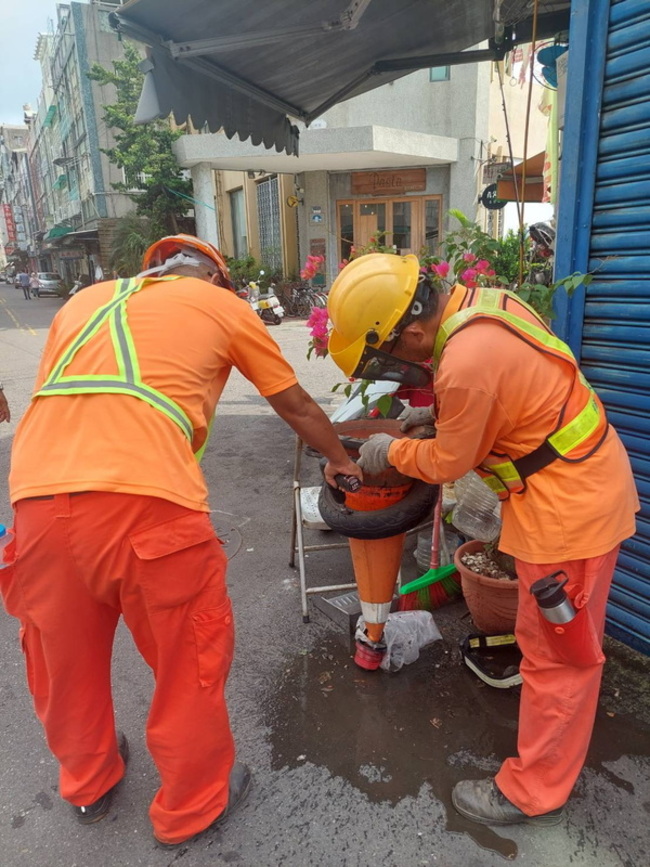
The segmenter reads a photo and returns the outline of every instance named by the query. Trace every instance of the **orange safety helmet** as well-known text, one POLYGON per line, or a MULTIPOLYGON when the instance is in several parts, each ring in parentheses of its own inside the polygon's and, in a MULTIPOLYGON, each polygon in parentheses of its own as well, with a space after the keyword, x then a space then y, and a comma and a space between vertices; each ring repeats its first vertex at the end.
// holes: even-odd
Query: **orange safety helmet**
POLYGON ((235 287, 230 276, 229 270, 224 257, 216 246, 195 236, 187 234, 179 234, 164 237, 153 243, 145 252, 142 263, 142 270, 146 271, 162 264, 176 253, 188 250, 197 252, 208 258, 215 264, 220 277, 220 285, 234 291, 235 287))

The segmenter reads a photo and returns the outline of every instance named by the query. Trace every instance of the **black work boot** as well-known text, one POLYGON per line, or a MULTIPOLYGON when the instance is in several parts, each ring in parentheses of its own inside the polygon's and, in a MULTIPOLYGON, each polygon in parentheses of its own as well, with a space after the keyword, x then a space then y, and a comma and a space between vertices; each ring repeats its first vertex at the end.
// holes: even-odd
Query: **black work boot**
MULTIPOLYGON (((116 790, 121 780, 111 788, 92 804, 85 806, 73 806, 73 811, 78 821, 82 824, 87 825, 96 823, 105 817, 109 810, 116 790)), ((123 732, 118 732, 117 736, 118 744, 118 750, 126 766, 129 756, 129 745, 126 737, 123 732)))
POLYGON ((250 769, 245 763, 235 762, 229 777, 229 793, 228 802, 225 808, 217 818, 201 832, 183 840, 174 842, 169 842, 159 839, 154 833, 154 838, 160 847, 166 849, 174 849, 194 839, 204 833, 217 827, 244 801, 250 790, 252 779, 250 769))
POLYGON ((454 806, 459 813, 472 821, 486 825, 496 825, 525 824, 544 826, 552 826, 561 822, 563 813, 563 807, 538 816, 529 816, 509 801, 498 788, 493 778, 481 780, 467 780, 457 783, 452 792, 452 801, 454 806))

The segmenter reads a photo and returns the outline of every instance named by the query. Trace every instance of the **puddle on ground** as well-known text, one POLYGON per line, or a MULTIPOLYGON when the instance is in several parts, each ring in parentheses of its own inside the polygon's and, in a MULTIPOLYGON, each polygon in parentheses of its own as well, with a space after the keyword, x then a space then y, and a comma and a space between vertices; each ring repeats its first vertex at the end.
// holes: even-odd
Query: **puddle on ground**
MULTIPOLYGON (((325 637, 314 651, 300 655, 286 666, 279 683, 274 683, 265 702, 274 769, 294 768, 307 761, 327 768, 332 774, 344 778, 374 801, 395 803, 407 796, 417 797, 423 783, 429 784, 435 797, 445 805, 448 831, 468 833, 478 845, 511 860, 518 854, 515 842, 462 818, 452 807, 450 796, 454 784, 461 779, 494 775, 504 757, 515 754, 519 689, 500 690, 485 685, 464 666, 455 645, 441 641, 424 650, 418 661, 394 674, 361 671, 352 661, 353 647, 342 634, 325 637)), ((601 764, 618 758, 622 754, 648 754, 648 734, 632 719, 618 716, 613 718, 600 711, 587 765, 599 769, 614 785, 627 786, 601 764)))

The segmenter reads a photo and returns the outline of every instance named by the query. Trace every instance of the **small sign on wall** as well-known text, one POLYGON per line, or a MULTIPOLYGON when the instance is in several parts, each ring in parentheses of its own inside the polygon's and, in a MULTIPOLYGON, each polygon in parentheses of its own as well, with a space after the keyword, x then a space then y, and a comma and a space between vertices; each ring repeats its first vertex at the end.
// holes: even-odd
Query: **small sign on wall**
POLYGON ((310 218, 310 222, 318 224, 323 222, 323 215, 321 206, 312 206, 311 211, 310 218))
POLYGON ((393 171, 351 172, 351 194, 356 195, 364 194, 379 195, 401 195, 407 192, 426 191, 426 169, 404 169, 393 171))

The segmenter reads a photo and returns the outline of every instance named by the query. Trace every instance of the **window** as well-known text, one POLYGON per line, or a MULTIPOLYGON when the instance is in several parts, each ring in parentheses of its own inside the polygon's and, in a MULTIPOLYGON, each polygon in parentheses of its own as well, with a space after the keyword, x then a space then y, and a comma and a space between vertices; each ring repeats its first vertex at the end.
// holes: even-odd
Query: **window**
POLYGON ((438 67, 430 68, 429 73, 429 78, 431 82, 447 81, 450 80, 450 66, 442 66, 438 67))
POLYGON ((272 271, 282 269, 282 250, 280 216, 279 199, 279 187, 277 175, 273 175, 259 182, 256 186, 260 249, 262 262, 272 271))
POLYGON ((244 192, 242 188, 229 192, 231 219, 233 238, 233 252, 235 258, 244 258, 248 253, 248 244, 244 192))
POLYGON ((440 235, 442 196, 411 196, 377 201, 357 200, 337 203, 340 242, 339 251, 341 260, 349 260, 352 246, 363 247, 371 243, 373 238, 387 246, 393 246, 398 254, 419 253, 423 250, 435 255, 438 251, 440 235))

